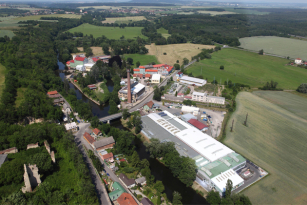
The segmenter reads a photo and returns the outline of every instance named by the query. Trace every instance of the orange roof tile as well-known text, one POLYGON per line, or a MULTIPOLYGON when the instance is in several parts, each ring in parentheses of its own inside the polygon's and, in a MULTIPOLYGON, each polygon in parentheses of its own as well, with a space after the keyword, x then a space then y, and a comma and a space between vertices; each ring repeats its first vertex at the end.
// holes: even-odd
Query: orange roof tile
POLYGON ((155 70, 147 69, 146 72, 158 72, 158 70, 155 70))
POLYGON ((140 69, 133 69, 133 71, 140 71, 140 69))
POLYGON ((131 195, 127 193, 123 193, 117 200, 118 204, 121 205, 137 205, 137 204, 131 195))
POLYGON ((83 136, 87 141, 91 144, 95 142, 95 140, 89 133, 85 132, 83 136))
POLYGON ((145 74, 145 77, 151 77, 151 74, 145 74))
POLYGON ((51 91, 46 94, 51 95, 58 94, 58 92, 56 91, 51 91))
POLYGON ((96 128, 92 131, 97 135, 101 132, 99 129, 96 128))
POLYGON ((106 154, 102 156, 104 159, 108 158, 113 157, 113 153, 109 153, 107 154, 106 154))

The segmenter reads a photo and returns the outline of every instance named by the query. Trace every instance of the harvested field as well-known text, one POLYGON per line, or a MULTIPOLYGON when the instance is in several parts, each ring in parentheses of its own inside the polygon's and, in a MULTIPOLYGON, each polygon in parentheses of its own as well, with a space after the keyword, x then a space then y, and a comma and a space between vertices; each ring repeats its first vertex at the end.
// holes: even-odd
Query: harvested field
MULTIPOLYGON (((234 118, 234 131, 230 133, 230 124, 229 122, 226 131, 226 137, 224 141, 225 144, 268 171, 271 174, 242 192, 249 197, 253 204, 305 204, 307 199, 307 135, 307 120, 297 115, 298 110, 294 109, 302 104, 307 104, 307 98, 294 96, 293 94, 288 95, 281 92, 271 92, 265 93, 265 91, 252 93, 240 92, 236 98, 237 106, 237 110, 231 117, 229 121, 230 123, 234 118), (285 105, 291 103, 290 108, 284 109, 281 101, 285 101, 285 105), (243 126, 243 122, 248 112, 248 119, 247 126, 243 126), (298 99, 295 103, 288 97, 298 99), (263 95, 266 99, 259 97, 263 95)), ((307 109, 302 109, 303 112, 307 109)))
POLYGON ((89 35, 92 34, 95 38, 100 37, 103 35, 110 39, 121 39, 119 38, 123 36, 123 34, 126 39, 132 39, 138 37, 138 36, 142 38, 147 38, 147 37, 142 35, 141 31, 143 27, 125 27, 124 29, 117 27, 116 27, 96 26, 88 24, 83 24, 77 27, 67 30, 72 33, 77 32, 81 32, 85 35, 89 35))
MULTIPOLYGON (((104 55, 103 50, 102 52, 102 47, 89 47, 92 49, 94 56, 103 55, 104 55)), ((81 53, 77 53, 75 54, 80 54, 85 53, 83 51, 83 47, 77 47, 77 48, 80 52, 81 53)))
POLYGON ((179 44, 159 45, 152 44, 150 45, 145 45, 148 50, 148 55, 155 55, 160 63, 166 63, 170 65, 171 65, 175 64, 178 59, 181 65, 184 57, 188 59, 191 60, 191 57, 196 55, 201 52, 201 49, 210 49, 215 47, 216 46, 208 45, 195 44, 189 43, 185 43, 187 44, 179 44), (168 55, 163 55, 163 53, 165 53, 168 55))
POLYGON ((195 63, 189 67, 187 71, 188 73, 192 72, 194 76, 202 75, 204 79, 208 78, 208 82, 212 82, 214 78, 218 81, 224 83, 228 79, 235 83, 241 83, 250 85, 252 87, 258 87, 262 86, 267 82, 272 80, 278 82, 278 88, 295 90, 302 82, 306 82, 307 76, 307 71, 306 69, 293 66, 285 66, 289 62, 288 60, 276 57, 261 55, 255 53, 227 48, 220 51, 212 53, 212 59, 205 59, 195 63), (220 70, 220 65, 224 65, 224 70, 220 70))
POLYGON ((143 16, 129 16, 127 17, 120 17, 108 18, 107 17, 105 21, 102 21, 102 23, 126 23, 126 24, 131 22, 145 20, 147 19, 143 16))
POLYGON ((286 38, 271 36, 258 36, 256 37, 248 37, 239 39, 240 43, 241 43, 240 47, 251 50, 258 51, 262 49, 264 50, 264 53, 269 53, 279 55, 285 57, 290 56, 288 57, 295 58, 300 58, 304 60, 307 60, 307 52, 306 54, 307 41, 299 40, 290 38, 286 38))

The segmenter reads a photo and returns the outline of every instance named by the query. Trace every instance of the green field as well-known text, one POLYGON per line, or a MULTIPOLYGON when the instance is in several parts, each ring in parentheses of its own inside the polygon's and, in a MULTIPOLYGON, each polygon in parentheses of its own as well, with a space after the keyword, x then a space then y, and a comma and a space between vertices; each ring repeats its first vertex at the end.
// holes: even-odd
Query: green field
POLYGON ((136 62, 139 61, 140 63, 140 65, 146 65, 150 63, 155 62, 156 64, 160 64, 159 63, 156 57, 157 56, 152 55, 136 54, 125 54, 124 56, 127 61, 127 58, 132 58, 133 60, 133 65, 134 63, 133 67, 135 68, 136 66, 136 62))
POLYGON ((258 87, 262 86, 267 82, 273 80, 278 82, 278 88, 289 89, 295 90, 302 83, 307 81, 307 70, 297 67, 284 65, 289 62, 288 60, 271 56, 259 55, 255 53, 227 48, 212 54, 212 59, 206 59, 194 64, 187 69, 188 73, 192 72, 194 76, 202 75, 206 79, 207 77, 209 81, 213 81, 214 77, 219 82, 223 82, 229 80, 236 83, 241 83, 250 85, 252 87, 258 87), (219 69, 221 65, 224 65, 224 70, 219 69))
POLYGON ((0 65, 0 97, 2 94, 2 92, 4 88, 5 84, 4 85, 5 79, 6 68, 1 64, 0 65))
POLYGON ((307 52, 306 54, 307 41, 299 40, 290 38, 286 38, 271 36, 260 36, 256 37, 248 37, 239 39, 240 43, 242 44, 239 46, 246 49, 258 51, 262 49, 264 50, 264 53, 269 53, 278 55, 286 57, 296 58, 300 58, 304 60, 307 60, 307 52))
POLYGON ((11 31, 9 30, 0 30, 0 37, 4 37, 6 35, 11 38, 16 35, 11 31))
POLYGON ((147 19, 143 16, 129 16, 125 17, 120 17, 108 18, 107 17, 105 21, 102 21, 102 23, 119 23, 117 24, 126 23, 126 24, 136 21, 140 21, 145 20, 147 19))
POLYGON ((269 91, 258 91, 253 93, 243 92, 239 93, 236 99, 237 105, 237 109, 228 122, 234 121, 234 131, 230 133, 230 123, 229 122, 226 130, 226 137, 223 142, 228 146, 252 161, 270 173, 270 175, 243 191, 242 193, 248 196, 253 204, 305 204, 307 200, 307 131, 306 108, 300 110, 306 113, 300 116, 297 115, 302 104, 307 104, 307 98, 302 97, 289 93, 269 91), (243 125, 244 119, 248 112, 248 119, 247 126, 243 125), (258 96, 264 96, 264 99, 258 96))
POLYGON ((162 28, 157 29, 157 32, 162 34, 163 37, 167 38, 172 35, 167 32, 169 31, 165 29, 161 27, 162 28))
POLYGON ((69 32, 73 32, 71 33, 77 32, 81 32, 85 35, 89 35, 92 34, 95 38, 100 37, 103 35, 110 39, 120 39, 120 37, 124 35, 126 39, 130 39, 138 37, 138 36, 142 38, 147 38, 147 37, 142 35, 141 33, 142 27, 125 27, 124 29, 117 27, 112 27, 96 26, 88 24, 83 24, 79 26, 69 30, 69 32))
POLYGON ((255 10, 249 9, 241 9, 227 8, 223 8, 227 11, 234 12, 238 14, 246 14, 261 15, 265 15, 271 13, 269 12, 263 12, 255 10))

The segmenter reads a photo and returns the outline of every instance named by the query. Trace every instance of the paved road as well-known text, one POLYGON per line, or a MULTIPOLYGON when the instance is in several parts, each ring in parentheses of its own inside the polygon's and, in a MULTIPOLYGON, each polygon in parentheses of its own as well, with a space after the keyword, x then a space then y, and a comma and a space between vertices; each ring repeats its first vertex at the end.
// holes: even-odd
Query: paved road
POLYGON ((95 186, 96 191, 100 204, 105 205, 111 205, 111 203, 105 187, 102 182, 100 178, 95 171, 93 166, 82 145, 82 144, 87 145, 86 147, 89 148, 89 146, 88 143, 84 143, 85 139, 84 141, 83 135, 90 125, 90 123, 80 123, 79 126, 79 130, 75 135, 75 141, 83 156, 83 159, 87 166, 88 166, 91 176, 92 181, 95 186))

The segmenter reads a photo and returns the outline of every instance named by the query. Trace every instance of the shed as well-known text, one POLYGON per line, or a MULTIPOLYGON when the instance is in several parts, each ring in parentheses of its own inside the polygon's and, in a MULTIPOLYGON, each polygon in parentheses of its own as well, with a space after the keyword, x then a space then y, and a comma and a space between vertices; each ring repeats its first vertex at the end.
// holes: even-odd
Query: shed
POLYGON ((183 115, 182 114, 181 119, 186 122, 187 122, 191 119, 197 119, 197 116, 196 118, 193 114, 189 113, 188 113, 183 115))
POLYGON ((189 123, 198 129, 202 131, 205 130, 209 129, 208 128, 208 126, 202 123, 196 119, 191 119, 187 122, 189 123))

